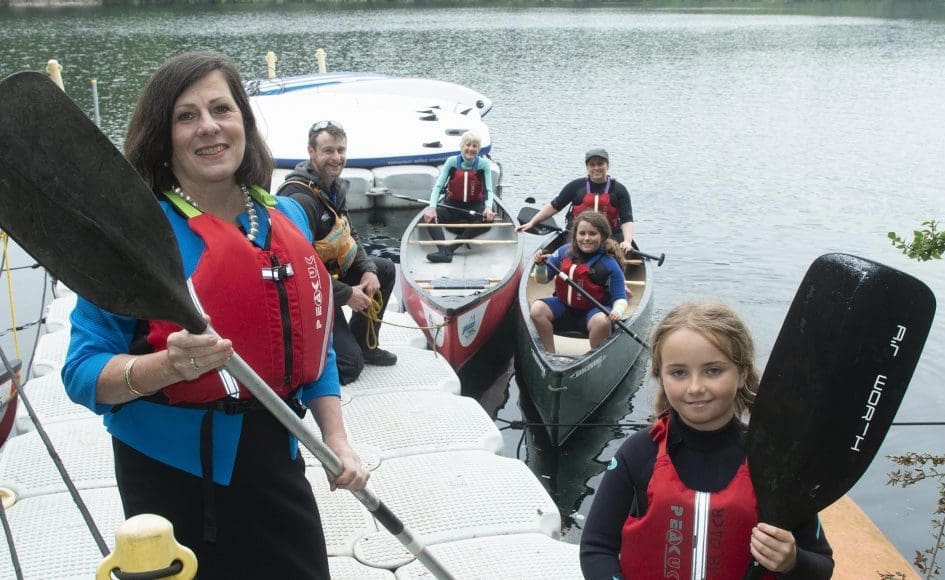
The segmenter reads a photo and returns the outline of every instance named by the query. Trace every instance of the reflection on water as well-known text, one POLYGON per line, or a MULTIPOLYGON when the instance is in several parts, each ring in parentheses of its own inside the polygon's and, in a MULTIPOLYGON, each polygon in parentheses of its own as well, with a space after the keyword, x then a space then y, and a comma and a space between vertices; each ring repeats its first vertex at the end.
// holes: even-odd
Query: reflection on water
POLYGON ((364 245, 367 252, 371 255, 388 258, 399 264, 401 237, 408 224, 416 215, 418 210, 403 209, 391 210, 374 209, 369 211, 351 214, 352 225, 357 232, 364 245))
POLYGON ((642 423, 636 416, 647 411, 647 402, 637 397, 648 366, 647 356, 642 355, 608 400, 558 449, 550 444, 546 428, 540 425, 540 419, 527 396, 520 397, 520 405, 528 425, 523 432, 525 451, 517 455, 525 461, 546 487, 561 511, 563 524, 563 539, 575 543, 579 542, 583 522, 590 508, 594 489, 588 483, 602 474, 608 464, 613 451, 624 438, 641 427, 642 423), (640 407, 640 412, 634 413, 636 407, 640 407))

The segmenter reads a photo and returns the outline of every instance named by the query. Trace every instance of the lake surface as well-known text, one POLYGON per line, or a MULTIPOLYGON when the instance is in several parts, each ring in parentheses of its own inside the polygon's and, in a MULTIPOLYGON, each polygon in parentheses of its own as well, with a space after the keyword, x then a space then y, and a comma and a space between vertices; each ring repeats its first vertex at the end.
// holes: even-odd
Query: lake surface
MULTIPOLYGON (((50 57, 63 63, 66 91, 91 114, 90 78, 98 79, 104 130, 118 144, 140 86, 163 59, 186 49, 212 49, 231 55, 247 78, 264 74, 266 51, 276 51, 281 74, 312 72, 316 47, 327 49, 329 70, 361 70, 436 78, 466 84, 492 97, 495 107, 487 117, 493 136, 493 157, 503 165, 504 197, 516 211, 530 195, 547 202, 567 181, 583 174, 583 151, 600 145, 610 150, 611 174, 627 184, 632 194, 638 242, 643 250, 668 256, 656 276, 656 317, 686 298, 720 297, 740 311, 754 331, 762 367, 805 269, 820 254, 845 251, 897 267, 927 282, 940 301, 945 297, 945 264, 910 262, 888 243, 887 231, 909 234, 927 219, 945 219, 945 23, 942 19, 764 14, 743 10, 720 13, 613 7, 341 8, 297 7, 139 8, 22 11, 0 10, 0 76, 20 70, 41 70, 50 57)), ((526 458, 555 496, 566 522, 565 539, 576 542, 602 468, 632 428, 612 426, 646 418, 653 387, 639 372, 594 421, 604 426, 585 428, 559 453, 548 452, 533 433, 506 429, 506 453, 526 458)), ((943 427, 893 427, 879 457, 851 494, 908 557, 932 543, 927 531, 937 495, 931 483, 903 490, 885 486, 892 464, 881 456, 909 451, 942 453, 943 427)), ((939 310, 924 354, 898 416, 899 421, 940 421, 945 407, 945 316, 939 310)), ((508 365, 496 367, 491 381, 467 386, 502 422, 519 418, 518 389, 508 365)), ((389 223, 366 227, 374 242, 396 241, 401 221, 389 215, 389 223)))

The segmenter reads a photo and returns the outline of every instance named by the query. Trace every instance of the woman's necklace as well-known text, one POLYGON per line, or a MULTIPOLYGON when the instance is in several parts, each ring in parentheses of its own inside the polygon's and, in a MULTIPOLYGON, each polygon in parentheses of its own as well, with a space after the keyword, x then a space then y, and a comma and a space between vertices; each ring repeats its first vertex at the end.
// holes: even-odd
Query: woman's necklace
MULTIPOLYGON (((250 228, 248 233, 245 234, 247 239, 252 243, 258 233, 258 216, 253 203, 252 197, 248 189, 245 185, 241 184, 240 188, 244 195, 245 199, 245 206, 249 219, 250 228)), ((197 210, 200 210, 198 203, 178 186, 175 186, 174 191, 197 210)))

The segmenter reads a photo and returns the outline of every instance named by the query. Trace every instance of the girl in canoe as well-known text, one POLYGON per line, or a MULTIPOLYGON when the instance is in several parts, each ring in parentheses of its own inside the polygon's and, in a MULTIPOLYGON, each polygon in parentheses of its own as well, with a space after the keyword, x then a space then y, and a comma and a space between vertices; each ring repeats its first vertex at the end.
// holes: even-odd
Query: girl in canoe
POLYGON ((628 306, 625 284, 623 252, 611 236, 611 230, 606 217, 598 212, 588 211, 581 214, 574 223, 570 242, 549 255, 538 252, 535 256, 535 276, 538 283, 546 283, 550 279, 546 262, 554 268, 551 274, 555 281, 555 294, 536 301, 531 306, 530 313, 545 349, 554 354, 554 329, 587 332, 591 348, 595 348, 610 335, 612 324, 623 316, 628 306), (601 303, 611 308, 609 314, 602 311, 564 279, 555 275, 559 270, 601 303))
POLYGON ((818 580, 830 578, 834 569, 832 552, 815 515, 793 531, 757 522, 757 506, 746 458, 743 419, 750 411, 759 380, 754 364, 754 345, 749 331, 737 314, 722 303, 687 303, 674 308, 654 330, 651 343, 652 375, 660 384, 653 403, 657 422, 649 429, 632 435, 618 450, 605 473, 583 530, 580 553, 583 575, 589 579, 634 578, 741 578, 753 558, 767 570, 765 578, 818 580), (694 541, 698 534, 709 541, 701 545, 694 541), (701 521, 705 527, 697 530, 696 523, 701 521))

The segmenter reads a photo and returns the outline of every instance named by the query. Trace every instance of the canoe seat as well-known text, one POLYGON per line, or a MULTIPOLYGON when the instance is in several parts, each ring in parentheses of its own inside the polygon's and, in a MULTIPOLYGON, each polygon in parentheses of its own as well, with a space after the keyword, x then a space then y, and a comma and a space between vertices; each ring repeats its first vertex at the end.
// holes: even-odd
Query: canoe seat
POLYGON ((411 245, 428 246, 451 245, 461 245, 465 244, 473 246, 482 245, 495 245, 518 244, 520 240, 514 239, 458 239, 436 240, 416 240, 410 239, 407 243, 411 245))
POLYGON ((560 332, 555 332, 556 335, 568 338, 587 339, 588 337, 588 333, 575 330, 568 330, 560 332))
POLYGON ((506 227, 514 227, 515 224, 510 222, 498 221, 492 222, 474 223, 436 223, 432 222, 428 223, 417 223, 414 227, 421 228, 425 228, 440 227, 450 229, 457 229, 464 230, 468 228, 483 228, 506 227))
POLYGON ((427 289, 438 289, 442 290, 453 289, 485 289, 495 284, 495 280, 483 278, 468 279, 458 278, 441 278, 423 282, 418 281, 418 285, 422 288, 427 289))
POLYGON ((581 356, 587 352, 590 348, 587 337, 563 336, 555 333, 554 338, 555 350, 557 355, 570 356, 581 356))

